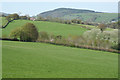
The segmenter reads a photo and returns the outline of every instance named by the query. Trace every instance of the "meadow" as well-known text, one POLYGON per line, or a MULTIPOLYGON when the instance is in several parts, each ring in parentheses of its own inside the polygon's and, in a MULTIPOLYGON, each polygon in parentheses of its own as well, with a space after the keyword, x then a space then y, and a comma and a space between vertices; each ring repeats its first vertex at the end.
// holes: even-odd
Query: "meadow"
POLYGON ((3 74, 3 78, 117 78, 118 76, 118 54, 108 52, 98 51, 93 50, 76 48, 60 46, 53 45, 49 44, 33 42, 25 42, 7 41, 2 41, 2 48, 3 52, 2 56, 3 74))
MULTIPOLYGON (((2 75, 3 78, 117 78, 118 76, 118 54, 109 52, 101 51, 86 49, 69 47, 54 45, 45 43, 35 42, 28 42, 10 41, 2 41, 2 67, 3 67, 2 70, 3 70, 2 75)), ((89 31, 85 28, 80 27, 83 26, 84 26, 92 28, 97 28, 94 26, 78 24, 72 24, 74 25, 67 24, 63 24, 54 22, 42 21, 19 20, 14 20, 7 25, 7 27, 2 29, 2 35, 8 37, 9 37, 10 32, 16 28, 19 27, 23 26, 26 23, 33 23, 37 28, 39 32, 44 31, 50 34, 57 35, 61 35, 65 37, 71 35, 75 36, 84 35, 84 32, 89 31)), ((5 20, 3 17, 3 22, 5 22, 5 20)), ((111 29, 108 29, 106 30, 111 31, 111 29)))
POLYGON ((8 26, 4 29, 3 28, 2 33, 3 35, 8 37, 11 31, 16 28, 19 27, 23 26, 25 23, 29 22, 34 24, 37 28, 39 32, 42 31, 48 32, 49 34, 60 35, 64 36, 75 35, 80 35, 84 33, 84 32, 88 30, 84 28, 81 28, 80 26, 65 24, 57 23, 53 22, 41 21, 37 21, 23 20, 15 20, 11 22, 10 22, 8 26))

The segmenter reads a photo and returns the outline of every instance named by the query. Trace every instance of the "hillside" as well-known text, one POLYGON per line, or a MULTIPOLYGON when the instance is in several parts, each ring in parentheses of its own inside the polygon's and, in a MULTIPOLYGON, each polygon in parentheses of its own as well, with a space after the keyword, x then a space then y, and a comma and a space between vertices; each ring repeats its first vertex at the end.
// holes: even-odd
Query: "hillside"
POLYGON ((118 14, 116 13, 80 13, 76 14, 66 15, 62 18, 66 19, 70 18, 68 19, 80 19, 84 21, 91 22, 105 23, 108 23, 112 21, 117 21, 118 19, 118 14))
POLYGON ((66 15, 78 13, 95 13, 95 11, 89 10, 76 9, 66 8, 59 8, 57 9, 45 12, 39 14, 38 16, 46 17, 50 17, 48 16, 53 17, 62 17, 66 15))
POLYGON ((2 12, 0 12, 0 16, 8 16, 9 14, 2 12))
POLYGON ((23 42, 7 41, 3 41, 2 52, 3 50, 2 60, 3 64, 3 78, 117 78, 118 76, 118 54, 111 53, 109 52, 97 51, 86 49, 73 48, 69 47, 59 46, 48 44, 43 43, 27 42, 23 42))
POLYGON ((84 28, 79 27, 81 26, 73 25, 64 24, 53 22, 41 21, 37 21, 23 20, 15 20, 10 23, 9 24, 7 27, 2 30, 3 37, 4 36, 9 36, 10 32, 14 29, 18 27, 20 27, 26 23, 29 22, 34 24, 34 26, 35 24, 39 32, 41 31, 45 31, 49 33, 49 34, 60 35, 64 36, 75 35, 80 35, 84 33, 84 32, 88 30, 84 28))
POLYGON ((77 9, 65 8, 60 8, 53 10, 44 12, 37 15, 37 16, 46 17, 44 18, 51 17, 58 17, 59 18, 71 20, 72 19, 80 19, 84 21, 93 22, 97 22, 101 23, 102 22, 107 23, 113 21, 117 21, 118 15, 117 13, 110 13, 96 12, 92 10, 77 9))

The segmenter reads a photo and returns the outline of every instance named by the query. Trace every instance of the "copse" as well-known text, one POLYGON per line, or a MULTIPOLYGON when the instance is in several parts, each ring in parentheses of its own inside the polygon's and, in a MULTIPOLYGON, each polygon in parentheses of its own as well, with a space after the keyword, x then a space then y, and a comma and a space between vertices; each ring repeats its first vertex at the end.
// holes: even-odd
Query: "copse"
POLYGON ((20 41, 23 41, 27 42, 36 41, 38 38, 38 31, 34 24, 30 23, 26 23, 26 24, 21 27, 21 28, 13 30, 10 34, 11 37, 15 39, 17 38, 18 39, 19 37, 20 41))
POLYGON ((16 14, 14 14, 8 15, 15 20, 19 19, 19 15, 15 13, 16 14))
POLYGON ((16 14, 11 14, 7 16, 6 17, 6 18, 8 21, 15 20, 19 19, 19 15, 15 13, 16 14))

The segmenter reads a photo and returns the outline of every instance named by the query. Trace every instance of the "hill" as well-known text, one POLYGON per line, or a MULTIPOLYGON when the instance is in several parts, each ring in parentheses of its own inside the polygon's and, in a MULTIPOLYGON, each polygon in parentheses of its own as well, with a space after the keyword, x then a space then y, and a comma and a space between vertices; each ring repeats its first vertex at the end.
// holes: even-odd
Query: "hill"
POLYGON ((2 12, 0 12, 0 16, 8 16, 9 14, 2 12))
POLYGON ((11 22, 10 22, 8 26, 6 28, 2 29, 2 34, 5 36, 9 36, 10 32, 14 29, 18 27, 20 27, 26 23, 29 22, 34 24, 34 26, 35 24, 39 32, 41 31, 45 31, 49 33, 49 34, 60 35, 64 36, 75 35, 80 35, 84 33, 84 32, 88 30, 84 28, 79 27, 81 26, 74 25, 64 24, 53 22, 41 21, 37 21, 23 20, 15 20, 11 22))
POLYGON ((116 13, 77 13, 79 14, 74 14, 66 15, 62 18, 66 19, 70 18, 68 19, 81 19, 83 21, 91 22, 104 23, 108 23, 113 21, 117 21, 118 19, 118 14, 116 13))
POLYGON ((3 72, 2 77, 5 78, 117 78, 118 76, 118 54, 108 52, 89 50, 90 49, 85 49, 73 48, 69 47, 59 46, 48 44, 43 43, 27 42, 23 42, 7 41, 3 41, 2 50, 3 51, 2 58, 3 72))
POLYGON ((92 10, 77 9, 65 8, 60 8, 53 10, 44 12, 37 15, 37 17, 40 16, 45 18, 50 17, 54 17, 54 18, 58 17, 58 18, 70 20, 73 19, 80 19, 84 21, 93 22, 97 22, 101 23, 102 22, 107 23, 113 21, 117 21, 118 19, 118 14, 116 13, 108 13, 100 12, 96 12, 92 10))
POLYGON ((78 13, 95 13, 95 11, 89 10, 76 9, 66 8, 59 8, 57 9, 45 12, 39 14, 38 16, 46 17, 50 17, 48 16, 53 17, 62 17, 66 15, 78 13))

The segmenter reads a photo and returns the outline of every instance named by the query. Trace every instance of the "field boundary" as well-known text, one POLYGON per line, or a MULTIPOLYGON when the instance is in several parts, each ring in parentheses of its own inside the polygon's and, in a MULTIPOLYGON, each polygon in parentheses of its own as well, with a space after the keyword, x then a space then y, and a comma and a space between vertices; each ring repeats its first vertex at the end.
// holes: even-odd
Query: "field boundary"
POLYGON ((3 26, 2 27, 2 28, 6 28, 9 23, 13 21, 12 19, 11 21, 9 21, 3 26))
MULTIPOLYGON (((109 49, 100 48, 88 46, 86 45, 76 45, 64 44, 56 43, 48 41, 35 41, 37 42, 50 44, 62 46, 72 47, 77 48, 89 49, 93 50, 104 51, 108 52, 117 53, 119 54, 120 52, 119 50, 109 49)), ((21 41, 17 39, 13 39, 5 38, 0 38, 0 40, 14 41, 18 41, 23 42, 25 41, 21 41)))

